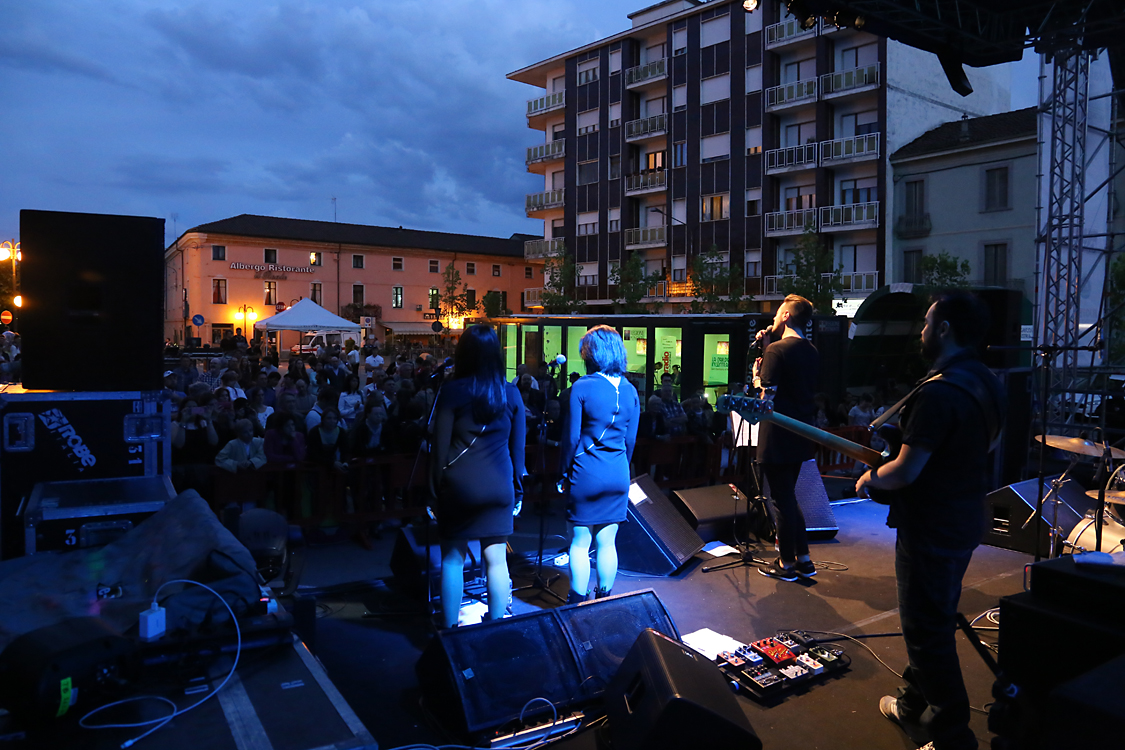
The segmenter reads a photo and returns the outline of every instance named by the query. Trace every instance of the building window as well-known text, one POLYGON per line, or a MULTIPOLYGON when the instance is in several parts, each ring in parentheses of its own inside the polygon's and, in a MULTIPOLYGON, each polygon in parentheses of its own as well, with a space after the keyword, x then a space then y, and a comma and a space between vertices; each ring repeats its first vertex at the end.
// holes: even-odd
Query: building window
POLYGON ((903 252, 903 281, 906 283, 921 284, 923 282, 922 273, 922 265, 923 249, 910 249, 903 252))
POLYGON ((430 273, 440 273, 439 262, 438 260, 429 260, 428 264, 430 273))
MULTIPOLYGON (((352 297, 352 303, 356 305, 365 305, 365 294, 364 285, 360 284, 353 284, 352 297)), ((393 289, 398 290, 398 304, 393 304, 392 307, 401 307, 401 287, 394 287, 393 289)))
POLYGON ((665 166, 665 160, 666 152, 662 150, 649 153, 645 155, 645 171, 656 171, 663 170, 665 166))
POLYGON ((264 281, 264 305, 276 305, 278 301, 277 288, 277 281, 264 281))
POLYGON ((352 255, 352 269, 364 269, 364 256, 360 254, 352 255))
POLYGON ((312 282, 310 285, 310 299, 317 304, 323 306, 322 284, 319 282, 312 282))
POLYGON ((533 279, 533 267, 529 266, 525 266, 525 279, 533 279))
POLYGON ((1003 210, 1009 208, 1009 202, 1008 185, 1009 181, 1008 166, 985 170, 985 211, 1003 210))
POLYGON ((687 161, 687 145, 686 141, 673 143, 672 166, 675 167, 681 167, 686 165, 687 161))
POLYGON ((840 185, 841 205, 846 205, 869 202, 877 200, 878 177, 873 177, 850 180, 841 180, 840 185))
POLYGON ((429 306, 431 310, 438 310, 440 306, 440 293, 438 287, 431 287, 428 292, 429 306))
POLYGON ((211 328, 212 334, 212 345, 219 345, 225 336, 234 336, 234 327, 230 324, 212 324, 211 328))
POLYGON ((277 250, 275 249, 266 248, 264 251, 264 264, 277 264, 277 250))
POLYGON ((501 277, 501 264, 492 264, 492 277, 501 277))
POLYGON ((552 239, 565 237, 565 219, 553 219, 551 226, 551 237, 552 239))
POLYGON ((466 275, 476 275, 476 266, 475 262, 466 262, 466 275))
POLYGON ((322 266, 322 252, 310 252, 310 266, 322 266))
POLYGON ((598 179, 598 160, 583 162, 578 164, 577 173, 577 184, 580 185, 595 183, 598 179))
POLYGON ((401 257, 392 257, 392 271, 404 271, 404 259, 401 257))
POLYGON ((919 219, 924 213, 924 188, 925 184, 923 180, 915 180, 905 182, 905 215, 912 219, 919 219))
POLYGON ((470 310, 475 309, 477 305, 476 290, 467 288, 465 291, 466 304, 470 310))
POLYGON ((761 199, 748 199, 746 206, 746 216, 750 217, 761 216, 761 199))
POLYGON ((745 278, 756 278, 761 276, 761 249, 746 249, 744 259, 744 274, 745 278))
POLYGON ((227 304, 227 279, 212 279, 212 304, 227 304))
POLYGON ((784 197, 785 204, 784 210, 789 211, 810 209, 816 207, 816 202, 815 185, 807 185, 785 188, 784 197))
POLYGON ((708 222, 729 219, 729 193, 720 194, 706 196, 702 197, 701 216, 701 222, 708 222))
POLYGON ((1007 243, 992 243, 984 245, 984 284, 988 286, 1004 286, 1007 281, 1007 263, 1008 247, 1007 243))
POLYGON ((212 261, 226 261, 226 247, 221 245, 212 245, 212 261))
POLYGON ((598 233, 598 221, 593 221, 595 222, 581 223, 577 224, 577 233, 579 236, 594 235, 598 233))
POLYGON ((609 179, 619 179, 621 176, 621 155, 611 155, 609 158, 609 179))

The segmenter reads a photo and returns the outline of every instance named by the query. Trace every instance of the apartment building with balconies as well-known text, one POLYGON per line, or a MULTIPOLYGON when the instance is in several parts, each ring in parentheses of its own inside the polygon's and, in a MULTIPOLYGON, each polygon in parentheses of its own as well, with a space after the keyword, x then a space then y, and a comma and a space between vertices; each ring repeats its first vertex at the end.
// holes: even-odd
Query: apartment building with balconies
POLYGON ((834 250, 848 296, 861 297, 896 278, 891 248, 894 190, 890 188, 889 153, 933 127, 958 118, 1008 110, 1007 72, 969 71, 976 92, 965 99, 952 92, 935 57, 852 28, 840 28, 820 20, 809 28, 788 15, 784 2, 765 2, 749 13, 741 2, 669 0, 630 14, 630 29, 511 72, 508 77, 544 90, 527 104, 527 127, 542 132, 542 142, 527 149, 528 170, 543 177, 542 191, 527 195, 526 215, 544 220, 543 240, 528 243, 528 257, 548 251, 570 253, 578 267, 576 296, 591 305, 608 305, 617 298, 613 268, 635 252, 643 256, 647 273, 659 272, 667 282, 654 288, 654 309, 672 312, 687 299, 693 257, 714 249, 743 282, 737 292, 754 296, 765 311, 776 305, 784 277, 792 272, 794 250, 801 234, 811 226, 834 250))

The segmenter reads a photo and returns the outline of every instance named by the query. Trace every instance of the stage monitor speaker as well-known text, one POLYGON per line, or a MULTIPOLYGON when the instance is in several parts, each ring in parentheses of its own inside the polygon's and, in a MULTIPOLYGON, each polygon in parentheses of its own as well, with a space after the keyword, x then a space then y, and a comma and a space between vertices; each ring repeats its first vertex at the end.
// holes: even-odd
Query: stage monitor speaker
POLYGON ((723 484, 684 490, 674 491, 674 501, 678 510, 704 541, 714 541, 729 535, 737 518, 747 512, 747 497, 734 484, 723 484))
POLYGON ((703 547, 703 541, 647 473, 633 480, 630 486, 627 513, 628 522, 619 526, 616 542, 620 568, 648 575, 671 575, 677 571, 703 547))
MULTIPOLYGON (((400 591, 419 598, 426 599, 427 553, 424 531, 417 535, 415 528, 407 526, 399 529, 392 551, 390 563, 394 584, 400 591)), ((430 528, 430 543, 428 553, 428 568, 431 592, 440 592, 441 562, 441 552, 436 525, 430 528)), ((481 546, 479 540, 469 541, 469 554, 465 562, 465 581, 471 580, 483 575, 481 546)))
MULTIPOLYGON (((1049 531, 1053 512, 1050 505, 1044 504, 1044 516, 1037 525, 1029 524, 1023 528, 1025 522, 1035 509, 1038 500, 1037 479, 1033 478, 997 489, 986 496, 984 505, 985 523, 984 544, 1035 555, 1037 534, 1039 539, 1039 552, 1045 556, 1049 550, 1049 531)), ((1059 492, 1065 504, 1058 505, 1058 524, 1062 527, 1064 538, 1094 505, 1094 501, 1086 496, 1082 487, 1073 480, 1065 480, 1059 492)), ((1055 477, 1050 477, 1044 480, 1043 495, 1050 491, 1050 481, 1055 477)))
MULTIPOLYGON (((834 538, 839 530, 825 487, 815 460, 811 459, 802 464, 795 489, 798 504, 804 517, 808 536, 810 540, 824 540, 834 538)), ((769 483, 764 478, 763 482, 765 495, 770 496, 769 483)))
POLYGON ((734 750, 760 750, 762 745, 719 668, 695 651, 652 630, 646 630, 638 637, 606 690, 606 707, 614 750, 680 750, 684 748, 713 747, 734 750))
POLYGON ((156 218, 30 210, 20 210, 21 253, 20 283, 23 305, 18 314, 22 345, 22 379, 25 388, 42 390, 110 391, 159 390, 163 387, 164 295, 164 220, 156 218), (77 367, 73 354, 76 347, 117 347, 125 354, 122 366, 77 367))
POLYGON ((677 629, 653 590, 647 590, 525 614, 470 626, 439 631, 424 651, 415 668, 427 707, 449 729, 474 738, 516 719, 551 715, 552 709, 540 700, 528 705, 536 697, 548 699, 561 715, 572 706, 599 698, 617 670, 628 648, 621 643, 632 643, 645 628, 654 628, 678 639, 677 629))

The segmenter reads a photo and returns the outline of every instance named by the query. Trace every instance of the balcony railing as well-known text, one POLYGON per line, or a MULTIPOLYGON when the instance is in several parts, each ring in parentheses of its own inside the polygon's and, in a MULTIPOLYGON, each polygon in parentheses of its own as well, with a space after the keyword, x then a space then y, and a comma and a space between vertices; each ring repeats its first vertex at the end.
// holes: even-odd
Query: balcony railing
POLYGON ((923 214, 908 214, 899 216, 896 220, 895 225, 895 233, 898 238, 903 239, 913 239, 925 237, 929 235, 932 229, 931 219, 929 213, 923 214))
POLYGON ((825 74, 820 77, 821 91, 821 97, 828 98, 847 93, 854 90, 870 86, 877 86, 880 81, 880 65, 876 63, 867 66, 825 74))
POLYGON ((801 28, 801 22, 796 19, 790 19, 766 27, 766 49, 783 45, 804 38, 811 37, 817 35, 817 24, 808 29, 801 28))
POLYGON ((657 226, 655 227, 632 228, 625 230, 625 245, 630 248, 650 246, 661 246, 666 244, 666 226, 657 226))
POLYGON ((667 188, 667 170, 659 170, 636 174, 626 175, 625 182, 625 188, 626 194, 630 194, 663 190, 667 188))
POLYGON ((875 157, 879 155, 880 133, 871 133, 847 138, 824 141, 820 143, 820 158, 823 166, 831 163, 875 157))
POLYGON ((544 289, 540 287, 538 288, 529 288, 524 290, 524 305, 528 307, 541 307, 543 304, 542 298, 544 289))
POLYGON ((668 116, 665 112, 657 115, 627 122, 625 128, 626 141, 634 140, 666 134, 668 127, 668 116))
POLYGON ((767 109, 779 109, 806 102, 816 101, 817 95, 817 80, 813 78, 766 89, 766 103, 767 109))
POLYGON ((876 270, 871 272, 861 272, 845 273, 841 274, 841 280, 844 291, 853 293, 860 292, 874 292, 879 286, 879 274, 876 270))
POLYGON ((666 57, 661 59, 631 68, 625 71, 625 81, 626 87, 641 85, 666 78, 667 73, 666 62, 666 57))
POLYGON ((565 92, 556 92, 536 98, 528 100, 527 105, 527 118, 565 107, 565 92))
POLYGON ((792 147, 770 150, 766 152, 766 172, 786 170, 797 167, 806 168, 816 167, 817 161, 817 145, 813 143, 792 147))
POLYGON ((564 238, 553 238, 551 239, 546 239, 526 241, 524 246, 525 256, 525 261, 541 260, 558 255, 565 249, 564 238))
POLYGON ((655 283, 655 285, 649 288, 646 296, 651 297, 667 297, 666 288, 668 281, 662 280, 655 283))
POLYGON ((564 205, 565 190, 560 189, 537 193, 527 194, 525 201, 525 209, 527 214, 543 210, 560 207, 564 205))
POLYGON ((821 231, 835 231, 878 226, 879 201, 821 207, 819 217, 821 231))
POLYGON ((526 163, 529 165, 536 162, 563 158, 565 155, 565 139, 561 138, 550 142, 527 148, 527 154, 526 163))
POLYGON ((773 235, 799 234, 805 231, 807 226, 816 229, 817 225, 817 209, 811 208, 767 213, 765 217, 766 221, 765 234, 773 235))

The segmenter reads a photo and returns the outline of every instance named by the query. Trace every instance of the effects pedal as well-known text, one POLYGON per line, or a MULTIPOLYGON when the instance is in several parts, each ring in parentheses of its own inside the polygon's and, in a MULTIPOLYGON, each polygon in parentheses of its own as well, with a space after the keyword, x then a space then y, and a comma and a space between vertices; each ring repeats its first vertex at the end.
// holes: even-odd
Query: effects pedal
POLYGON ((742 646, 737 650, 736 654, 748 664, 752 666, 758 665, 763 663, 763 658, 748 646, 742 646))
POLYGON ((783 678, 765 666, 758 666, 743 670, 742 674, 761 690, 766 690, 781 683, 783 678))
POLYGON ((779 672, 788 679, 793 680, 806 676, 809 672, 806 668, 792 663, 791 665, 779 668, 779 672))
POLYGON ((791 650, 785 645, 773 638, 765 638, 750 644, 751 648, 760 654, 770 663, 777 665, 787 664, 793 661, 795 656, 791 650))
POLYGON ((791 633, 787 632, 780 632, 775 636, 775 640, 788 648, 794 655, 802 653, 802 645, 795 639, 791 633))
POLYGON ((816 639, 808 633, 802 630, 797 630, 793 631, 789 631, 785 634, 792 638, 805 648, 806 650, 816 645, 816 639))
POLYGON ((718 653, 718 658, 728 663, 732 668, 740 668, 746 664, 746 662, 740 655, 727 651, 718 653))
POLYGON ((823 664, 806 654, 801 654, 797 656, 797 662, 806 668, 814 675, 821 674, 825 669, 823 664))

